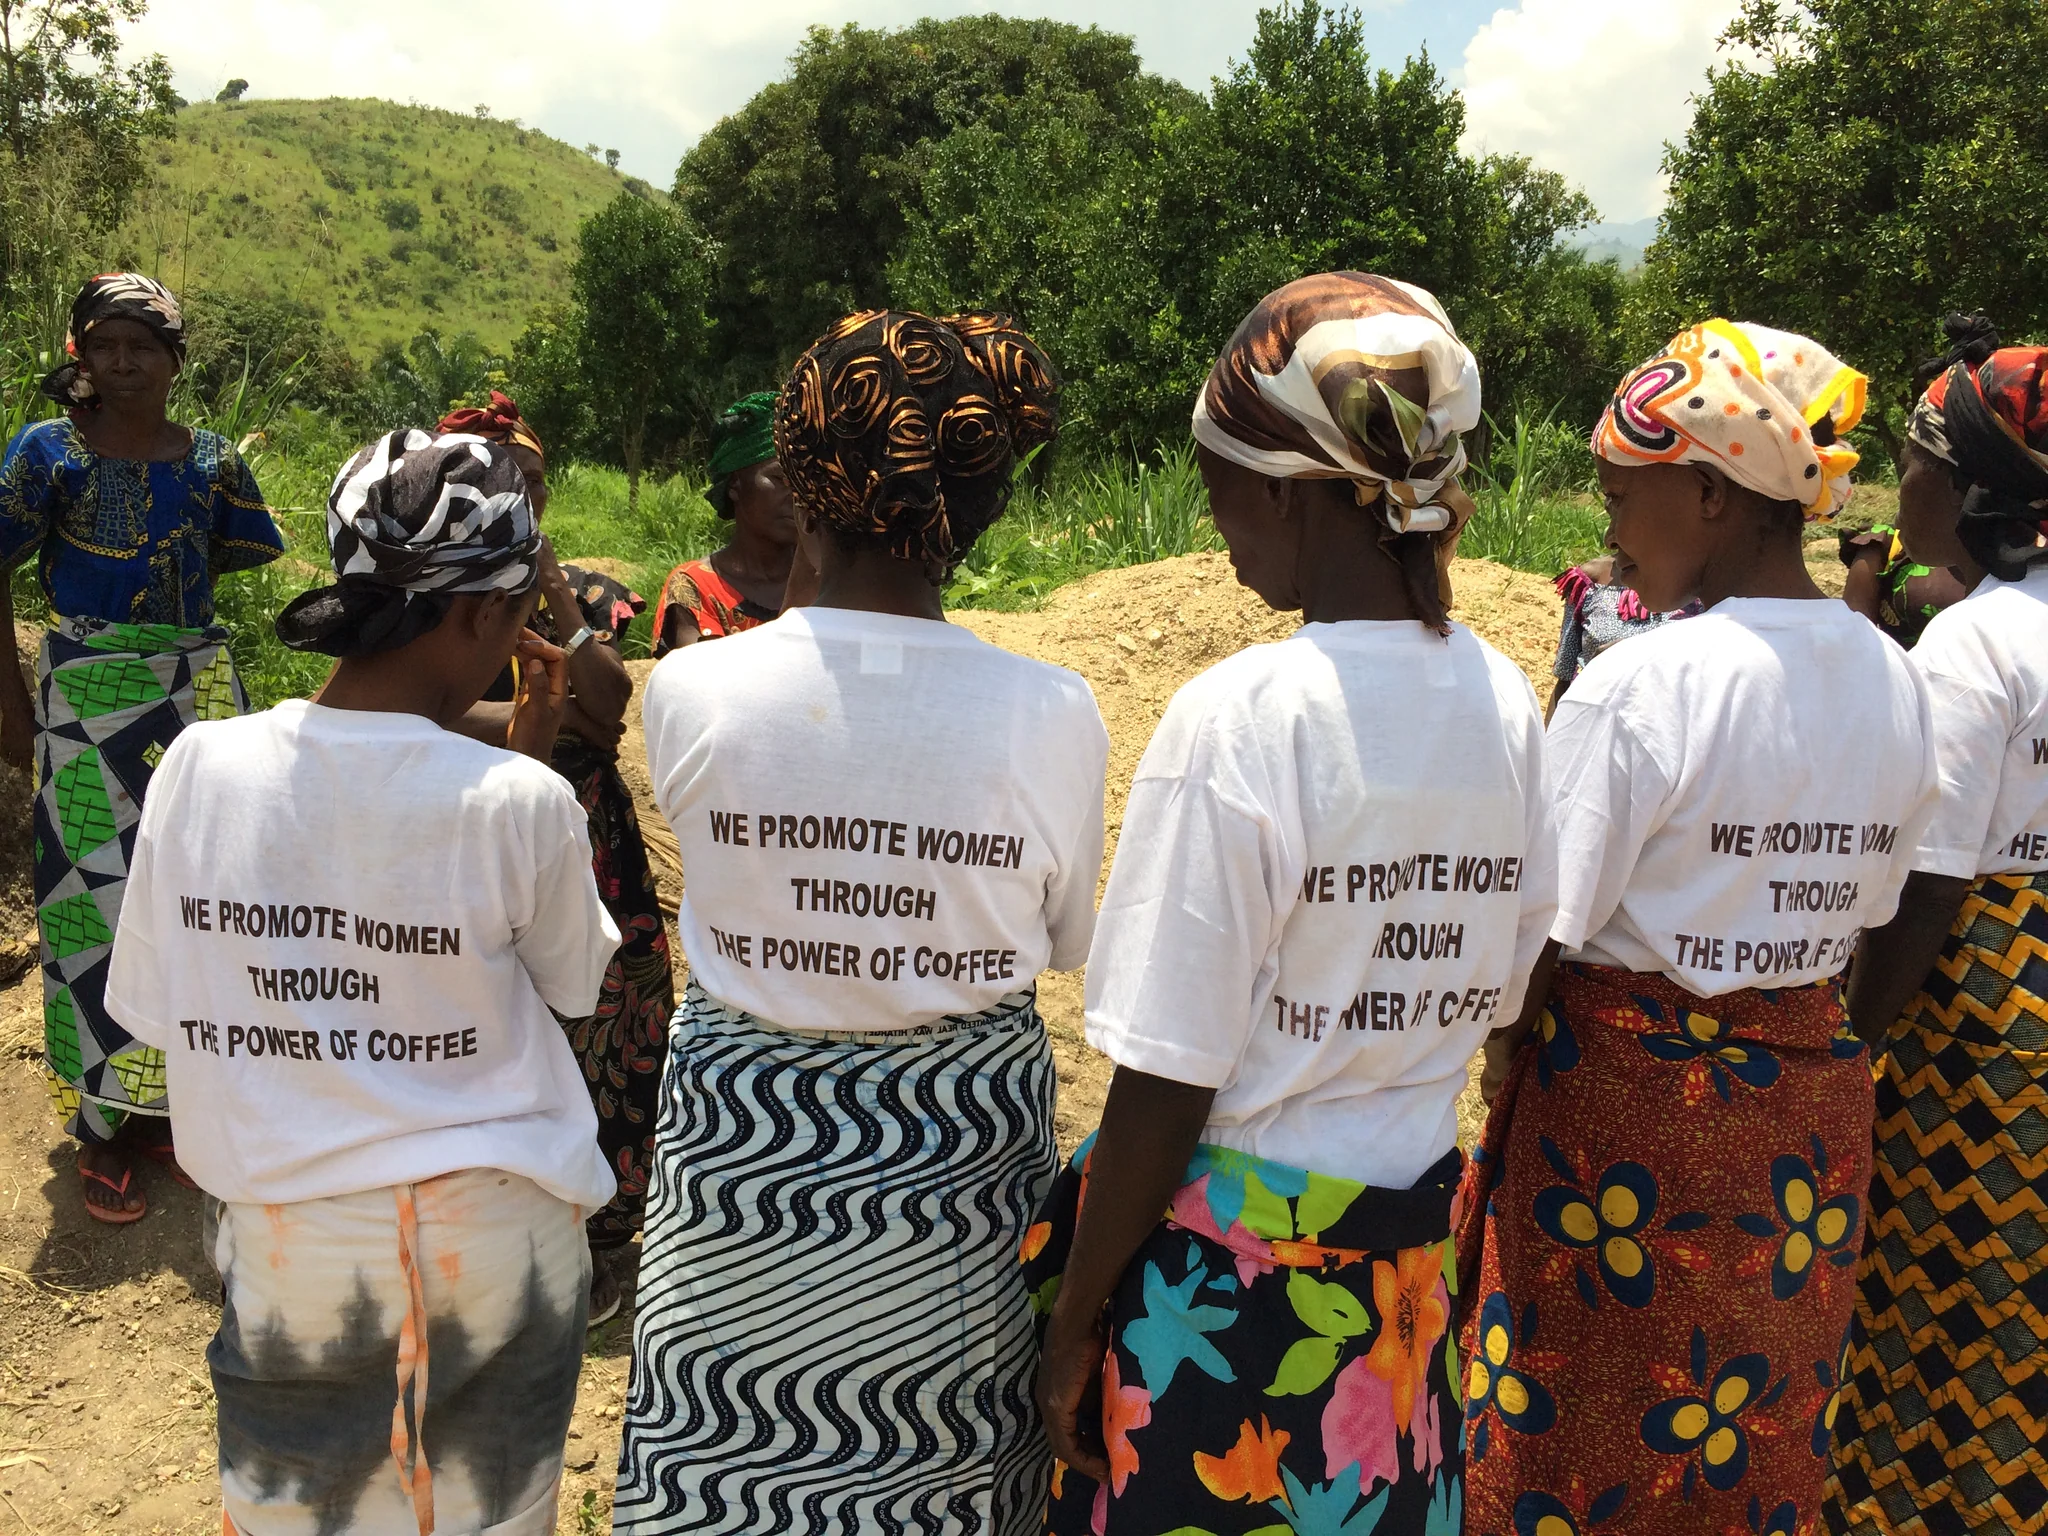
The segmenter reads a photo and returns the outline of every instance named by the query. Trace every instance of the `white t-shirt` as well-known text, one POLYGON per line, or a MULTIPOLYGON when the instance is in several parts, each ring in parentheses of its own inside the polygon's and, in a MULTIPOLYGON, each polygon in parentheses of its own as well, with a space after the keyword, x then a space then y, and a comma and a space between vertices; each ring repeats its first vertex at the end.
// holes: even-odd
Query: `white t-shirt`
POLYGON ((1597 657, 1558 704, 1549 732, 1560 858, 1559 914, 1552 933, 1572 959, 1663 975, 1700 995, 1813 983, 1841 972, 1862 929, 1888 922, 1935 799, 1935 770, 1926 689, 1905 653, 1860 615, 1835 600, 1727 599, 1703 614, 1630 639, 1597 657))
POLYGON ((678 838, 686 883, 678 924, 694 977, 712 997, 781 1027, 832 1031, 894 1031, 985 1010, 1033 984, 1042 968, 1071 969, 1085 960, 1102 851, 1107 735, 1089 687, 1077 674, 1004 651, 947 622, 812 606, 750 631, 675 651, 653 670, 643 712, 654 796, 678 838))
POLYGON ((1318 1172, 1404 1190, 1456 1143, 1456 1105, 1469 1061, 1490 1030, 1513 1020, 1555 909, 1555 849, 1549 821, 1541 716, 1530 684, 1514 665, 1461 626, 1446 641, 1413 621, 1309 624, 1286 641, 1249 648, 1190 681, 1173 699, 1138 768, 1088 965, 1087 1038, 1121 1066, 1217 1091, 1203 1140, 1318 1172))
POLYGON ((421 716, 333 709, 297 700, 249 717, 188 727, 157 765, 141 819, 106 989, 108 1010, 141 1041, 162 1048, 180 1162, 201 1188, 228 1202, 281 1204, 353 1193, 472 1167, 523 1174, 561 1199, 594 1209, 615 1192, 582 1074, 551 1007, 570 1017, 591 1014, 620 936, 596 894, 584 813, 566 782, 542 764, 443 730, 421 716))
POLYGON ((2016 584, 1989 576, 1971 596, 1934 617, 1912 655, 1928 685, 1941 786, 1940 805, 1920 844, 1914 867, 1932 873, 1963 878, 2048 869, 2048 568, 2036 567, 2016 584))

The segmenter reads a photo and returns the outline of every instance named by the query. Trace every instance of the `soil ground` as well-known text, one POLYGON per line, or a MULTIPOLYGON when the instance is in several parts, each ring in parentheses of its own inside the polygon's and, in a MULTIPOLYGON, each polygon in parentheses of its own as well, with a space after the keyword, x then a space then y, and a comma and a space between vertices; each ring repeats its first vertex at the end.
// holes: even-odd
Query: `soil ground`
MULTIPOLYGON (((70 1143, 60 1135, 42 1084, 40 1006, 28 885, 28 779, 0 766, 0 1319, 0 1532, 17 1528, 34 1536, 216 1532, 220 1527, 213 1410, 203 1351, 217 1320, 218 1284, 199 1246, 199 1199, 147 1164, 140 1175, 151 1209, 142 1223, 111 1229, 85 1217, 70 1143)), ((1040 613, 956 615, 991 642, 1079 670, 1093 686, 1112 737, 1108 819, 1113 838, 1135 763, 1173 691, 1196 672, 1245 645, 1284 636, 1294 621, 1271 613, 1235 583, 1222 556, 1205 555, 1101 574, 1064 589, 1040 613)), ((592 1333, 571 1438, 558 1529, 579 1536, 607 1529, 630 1337, 630 1312, 592 1333)), ((1546 580, 1478 562, 1456 564, 1457 615, 1516 661, 1545 695, 1559 607, 1546 580)), ((1095 1124, 1109 1071, 1081 1038, 1079 973, 1046 976, 1040 993, 1060 1069, 1060 1141, 1068 1148, 1095 1124)), ((621 757, 649 828, 665 831, 649 800, 637 710, 621 757)), ((1468 1092, 1460 1117, 1468 1137, 1477 1129, 1477 1099, 1468 1092)), ((1816 575, 1829 574, 1832 549, 1814 560, 1816 575)))

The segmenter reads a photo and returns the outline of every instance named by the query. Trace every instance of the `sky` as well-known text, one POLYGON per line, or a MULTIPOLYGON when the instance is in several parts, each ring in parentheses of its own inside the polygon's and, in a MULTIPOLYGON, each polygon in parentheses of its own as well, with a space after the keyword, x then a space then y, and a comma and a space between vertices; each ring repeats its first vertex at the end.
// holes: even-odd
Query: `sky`
MULTIPOLYGON (((147 15, 130 28, 130 48, 164 53, 188 99, 210 99, 229 78, 249 79, 251 97, 375 96, 465 111, 481 105, 566 141, 620 149, 623 169, 666 187, 681 156, 702 132, 782 73, 808 25, 900 25, 919 17, 992 11, 1094 24, 1133 35, 1146 66, 1201 90, 1243 52, 1253 34, 1259 0, 766 0, 501 0, 482 10, 471 0, 152 0, 147 15)), ((1372 55, 1391 65, 1424 48, 1468 100, 1468 149, 1524 153, 1584 187, 1608 222, 1625 223, 1655 215, 1664 200, 1659 165, 1664 140, 1681 136, 1736 0, 1360 0, 1372 55)))

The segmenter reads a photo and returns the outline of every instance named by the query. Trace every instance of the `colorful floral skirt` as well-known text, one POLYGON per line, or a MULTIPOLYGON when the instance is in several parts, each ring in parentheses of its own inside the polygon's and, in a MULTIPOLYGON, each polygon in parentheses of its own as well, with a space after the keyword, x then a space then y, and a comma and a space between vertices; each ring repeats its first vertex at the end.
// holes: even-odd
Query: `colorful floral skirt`
POLYGON ((1701 998, 1659 976, 1568 964, 1494 1106, 1465 1188, 1459 1266, 1467 1276, 1462 1341, 1473 1362, 1467 1388, 1466 1529, 1474 1536, 1690 1532, 1809 1536, 1817 1527, 1862 1238, 1873 1110, 1868 1054, 1850 1032, 1835 984, 1701 998))
POLYGON ((1860 1267, 1853 1346, 1835 1426, 1836 1448, 1827 1515, 1836 1536, 1945 1536, 1951 1532, 2036 1532, 2048 1527, 2048 1114, 2048 874, 1983 878, 1967 897, 1939 960, 1895 1031, 1877 1090, 1876 1166, 1870 1192, 1870 1235, 1860 1267))
MULTIPOLYGON (((1101 1379, 1101 1434, 1112 1476, 1107 1487, 1056 1461, 1044 1529, 1059 1536, 1160 1536, 1164 1533, 1460 1536, 1459 1377, 1449 1327, 1454 1275, 1449 1241, 1461 1159, 1454 1149, 1407 1191, 1379 1189, 1206 1144, 1199 1147, 1164 1220, 1135 1254, 1110 1302, 1108 1347, 1101 1379)), ((1041 1319, 1051 1312, 1086 1188, 1092 1136, 1062 1173, 1023 1247, 1025 1274, 1041 1319)))
POLYGON ((41 936, 46 1058, 50 1090, 68 1134, 89 1142, 109 1141, 130 1114, 167 1115, 163 1054, 134 1040, 103 1006, 107 970, 146 789, 155 767, 178 734, 197 721, 231 718, 249 707, 221 630, 69 620, 44 634, 38 665, 33 887, 41 936))
POLYGON ((605 1250, 626 1246, 641 1228, 653 1154, 670 1020, 676 1007, 668 938, 634 803, 618 772, 616 758, 565 732, 554 747, 551 765, 572 784, 586 813, 598 891, 623 938, 606 971, 596 1012, 586 1018, 559 1018, 582 1069, 598 1118, 598 1142, 619 1184, 614 1200, 588 1218, 591 1248, 605 1250))

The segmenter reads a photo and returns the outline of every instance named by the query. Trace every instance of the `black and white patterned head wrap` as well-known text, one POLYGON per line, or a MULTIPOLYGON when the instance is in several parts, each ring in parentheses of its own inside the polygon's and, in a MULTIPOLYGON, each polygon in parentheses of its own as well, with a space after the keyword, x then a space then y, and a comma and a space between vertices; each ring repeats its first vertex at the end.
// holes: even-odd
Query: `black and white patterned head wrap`
POLYGON ((458 593, 524 593, 537 581, 539 533, 521 472, 506 447, 469 434, 436 435, 419 429, 400 429, 357 451, 338 473, 329 497, 328 536, 338 584, 304 594, 281 611, 275 624, 281 640, 291 648, 338 656, 364 656, 397 648, 435 628, 458 593))
POLYGON ((186 355, 185 327, 179 305, 170 290, 152 278, 132 272, 99 274, 87 280, 72 303, 66 337, 66 361, 42 379, 40 389, 48 398, 70 409, 95 410, 101 402, 82 366, 80 349, 92 329, 108 319, 134 320, 147 326, 183 366, 186 355))

